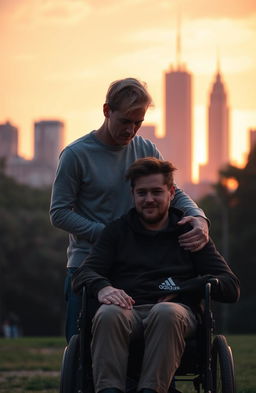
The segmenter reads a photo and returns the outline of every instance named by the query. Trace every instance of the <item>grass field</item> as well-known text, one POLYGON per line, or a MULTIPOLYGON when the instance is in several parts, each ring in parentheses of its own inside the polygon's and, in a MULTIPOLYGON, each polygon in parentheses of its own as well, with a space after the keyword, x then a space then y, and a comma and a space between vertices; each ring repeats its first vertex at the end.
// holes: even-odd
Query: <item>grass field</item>
MULTIPOLYGON (((33 338, 5 339, 0 339, 0 393, 57 393, 59 385, 59 373, 64 346, 65 342, 63 338, 33 338)), ((232 348, 235 361, 237 388, 237 393, 256 393, 256 336, 247 336, 228 336, 227 339, 232 348)), ((186 393, 194 392, 190 384, 186 383, 185 389, 180 385, 176 387, 186 393)))

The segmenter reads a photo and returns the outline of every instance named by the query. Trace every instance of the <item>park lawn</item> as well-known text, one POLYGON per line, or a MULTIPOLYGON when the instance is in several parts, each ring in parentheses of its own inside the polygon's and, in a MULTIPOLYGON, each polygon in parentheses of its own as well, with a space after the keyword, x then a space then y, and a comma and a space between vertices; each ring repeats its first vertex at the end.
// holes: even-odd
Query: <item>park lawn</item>
POLYGON ((256 335, 240 335, 236 336, 227 336, 228 342, 232 349, 234 359, 236 380, 237 384, 237 393, 256 393, 256 335))
MULTIPOLYGON (((0 339, 0 393, 57 393, 59 386, 59 373, 65 341, 64 338, 56 337, 48 337, 44 338, 34 338, 0 339)), ((237 387, 237 393, 256 393, 256 335, 239 335, 237 336, 227 336, 228 343, 232 348, 235 363, 237 387)), ((187 383, 176 387, 186 393, 190 393, 194 392, 190 383, 187 383)))
POLYGON ((60 370, 63 352, 65 345, 65 338, 54 337, 32 338, 0 339, 0 393, 57 393, 59 388, 59 382, 60 370))

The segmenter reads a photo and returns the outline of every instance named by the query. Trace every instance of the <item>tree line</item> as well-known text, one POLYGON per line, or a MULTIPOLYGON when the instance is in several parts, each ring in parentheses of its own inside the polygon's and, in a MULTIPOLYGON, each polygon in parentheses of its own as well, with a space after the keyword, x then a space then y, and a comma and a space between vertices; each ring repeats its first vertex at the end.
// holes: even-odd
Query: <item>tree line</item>
POLYGON ((24 335, 58 335, 62 333, 64 316, 63 283, 65 273, 67 234, 52 227, 50 223, 48 214, 50 197, 50 189, 41 190, 18 184, 12 179, 5 176, 2 169, 0 173, 0 278, 0 325, 9 317, 10 313, 15 315, 19 320, 24 335))
POLYGON ((210 232, 218 247, 226 258, 232 269, 236 273, 240 280, 241 288, 241 295, 239 303, 225 308, 229 316, 222 315, 223 318, 227 317, 227 331, 234 333, 250 333, 252 334, 256 332, 256 317, 254 312, 256 304, 255 282, 256 278, 256 208, 255 204, 256 198, 256 148, 248 155, 248 161, 244 168, 240 168, 230 165, 227 166, 219 172, 219 181, 214 187, 215 193, 206 197, 200 201, 200 205, 206 212, 211 222, 211 227, 210 232), (229 187, 230 181, 238 186, 234 189, 229 187))

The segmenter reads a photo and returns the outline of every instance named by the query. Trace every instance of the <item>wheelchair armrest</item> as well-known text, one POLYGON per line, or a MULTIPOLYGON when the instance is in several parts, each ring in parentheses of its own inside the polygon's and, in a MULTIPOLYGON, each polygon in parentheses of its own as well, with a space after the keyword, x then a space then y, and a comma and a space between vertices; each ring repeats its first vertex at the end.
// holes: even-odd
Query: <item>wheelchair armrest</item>
POLYGON ((209 283, 213 286, 218 286, 219 282, 219 279, 216 277, 212 278, 210 278, 207 283, 209 283))
POLYGON ((207 282, 205 286, 205 303, 206 309, 210 310, 211 308, 211 291, 212 287, 217 287, 219 283, 219 282, 218 278, 210 278, 207 282))

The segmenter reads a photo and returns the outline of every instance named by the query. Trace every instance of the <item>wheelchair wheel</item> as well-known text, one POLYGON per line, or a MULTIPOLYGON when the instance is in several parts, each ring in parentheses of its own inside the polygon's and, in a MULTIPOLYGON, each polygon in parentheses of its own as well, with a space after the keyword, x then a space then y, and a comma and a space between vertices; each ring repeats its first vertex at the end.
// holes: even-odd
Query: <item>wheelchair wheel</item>
POLYGON ((65 348, 62 361, 61 373, 60 382, 60 393, 76 393, 77 389, 77 380, 78 366, 79 358, 78 360, 79 350, 79 335, 73 335, 70 340, 69 345, 65 348))
POLYGON ((234 370, 233 358, 231 349, 228 345, 225 336, 221 335, 217 335, 213 341, 212 350, 212 373, 213 393, 235 393, 235 389, 234 370))

